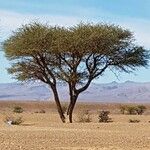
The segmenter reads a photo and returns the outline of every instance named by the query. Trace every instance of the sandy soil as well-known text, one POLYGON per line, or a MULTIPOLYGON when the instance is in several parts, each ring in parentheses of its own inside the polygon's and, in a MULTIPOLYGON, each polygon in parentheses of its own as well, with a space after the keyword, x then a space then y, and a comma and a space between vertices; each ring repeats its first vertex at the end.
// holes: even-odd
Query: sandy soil
MULTIPOLYGON (((76 122, 77 117, 74 117, 76 121, 72 124, 66 123, 65 124, 61 123, 56 112, 55 107, 50 107, 49 111, 44 114, 34 113, 35 110, 42 108, 48 110, 48 104, 39 105, 35 105, 32 102, 30 107, 29 103, 27 104, 20 104, 26 110, 21 114, 14 114, 11 109, 12 103, 7 102, 7 105, 1 102, 2 109, 0 112, 0 150, 150 150, 150 123, 147 121, 150 121, 150 115, 121 115, 113 113, 110 117, 114 120, 110 123, 97 123, 97 113, 93 111, 93 116, 92 114, 93 121, 89 123, 80 123, 76 122), (5 117, 9 115, 22 116, 24 121, 21 125, 17 126, 10 126, 4 122, 5 117), (128 119, 139 119, 141 123, 128 123, 128 119), (34 105, 34 109, 32 110, 32 105, 34 105)), ((117 107, 112 105, 113 106, 109 108, 110 105, 108 105, 108 109, 115 108, 117 113, 117 107)), ((97 107, 87 106, 93 109, 97 107)), ((81 106, 77 108, 84 107, 81 106)), ((78 111, 76 109, 75 113, 78 111)))

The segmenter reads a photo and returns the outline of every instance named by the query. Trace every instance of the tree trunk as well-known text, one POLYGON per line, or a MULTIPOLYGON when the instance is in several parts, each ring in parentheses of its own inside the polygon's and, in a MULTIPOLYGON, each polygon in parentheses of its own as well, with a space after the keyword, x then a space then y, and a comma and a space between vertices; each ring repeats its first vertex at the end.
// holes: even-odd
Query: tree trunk
POLYGON ((67 114, 69 115, 69 122, 72 123, 72 116, 73 112, 76 102, 78 96, 73 96, 71 99, 69 107, 67 114))
POLYGON ((51 89, 52 87, 54 97, 56 104, 59 115, 62 122, 65 123, 65 118, 61 105, 58 94, 57 90, 55 86, 51 86, 51 89))
POLYGON ((72 106, 71 100, 70 102, 67 109, 67 115, 69 115, 71 104, 72 106))

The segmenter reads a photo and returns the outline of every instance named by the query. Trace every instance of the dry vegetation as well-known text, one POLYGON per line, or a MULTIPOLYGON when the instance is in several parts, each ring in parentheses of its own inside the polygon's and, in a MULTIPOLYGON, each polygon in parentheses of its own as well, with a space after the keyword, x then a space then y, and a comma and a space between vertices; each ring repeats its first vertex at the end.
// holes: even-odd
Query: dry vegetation
POLYGON ((0 115, 0 149, 3 150, 67 150, 150 150, 150 114, 150 105, 145 105, 147 109, 144 115, 122 115, 119 110, 120 104, 105 104, 93 103, 95 104, 78 103, 75 110, 74 124, 65 123, 67 124, 62 124, 55 108, 55 104, 48 102, 31 102, 0 102, 0 108, 1 106, 0 115), (106 123, 98 123, 98 110, 106 110, 110 111, 110 116, 114 122, 106 123), (90 110, 90 117, 92 118, 92 122, 86 123, 77 122, 78 119, 76 114, 82 110, 90 110), (6 116, 12 116, 10 115, 22 116, 23 120, 23 123, 19 125, 14 125, 12 126, 5 123, 4 120, 6 116), (23 113, 19 114, 12 111, 15 106, 19 106, 23 108, 23 113), (136 120, 140 120, 140 123, 129 123, 129 119, 136 120), (45 110, 46 113, 34 113, 41 110, 45 110))

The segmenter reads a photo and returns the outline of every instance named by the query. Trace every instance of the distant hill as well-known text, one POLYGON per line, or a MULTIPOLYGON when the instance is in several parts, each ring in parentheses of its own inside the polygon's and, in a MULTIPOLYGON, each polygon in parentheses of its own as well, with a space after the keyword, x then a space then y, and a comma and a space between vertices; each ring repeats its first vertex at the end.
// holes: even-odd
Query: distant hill
MULTIPOLYGON (((150 102, 150 82, 146 83, 140 83, 129 81, 127 81, 123 83, 111 82, 113 83, 101 84, 91 84, 91 86, 79 97, 79 101, 100 102, 124 102, 122 103, 131 102, 135 103, 133 102, 141 103, 150 102)), ((25 84, 19 83, 8 83, 4 84, 0 84, 0 100, 51 100, 53 99, 53 95, 50 88, 46 85, 42 83, 23 83, 25 84)), ((61 99, 63 100, 67 100, 68 98, 68 89, 66 85, 63 85, 59 84, 58 87, 61 99)))

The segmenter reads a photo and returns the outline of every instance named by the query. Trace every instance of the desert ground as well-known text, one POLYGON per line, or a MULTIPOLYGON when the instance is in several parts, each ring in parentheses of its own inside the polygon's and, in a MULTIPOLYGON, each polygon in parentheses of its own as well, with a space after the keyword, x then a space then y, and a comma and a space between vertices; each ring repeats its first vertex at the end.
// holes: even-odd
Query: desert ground
POLYGON ((119 110, 120 104, 113 104, 91 103, 78 103, 75 109, 74 114, 74 123, 64 123, 66 124, 61 123, 56 110, 54 102, 35 102, 37 101, 22 102, 12 101, 14 102, 6 101, 0 101, 0 150, 150 150, 150 105, 146 104, 147 110, 143 115, 122 115, 119 110), (106 123, 99 123, 97 117, 98 119, 98 110, 107 110, 111 111, 110 116, 114 122, 106 123), (78 122, 78 118, 79 112, 84 109, 89 110, 91 113, 92 122, 88 123, 84 123, 78 122), (19 125, 9 125, 4 122, 6 116, 12 116, 22 116, 23 120, 23 123, 19 125), (14 106, 20 106, 24 109, 24 113, 18 114, 12 112, 14 106), (141 121, 138 123, 129 123, 129 119, 138 119, 141 121), (42 109, 47 113, 34 113, 42 109))

